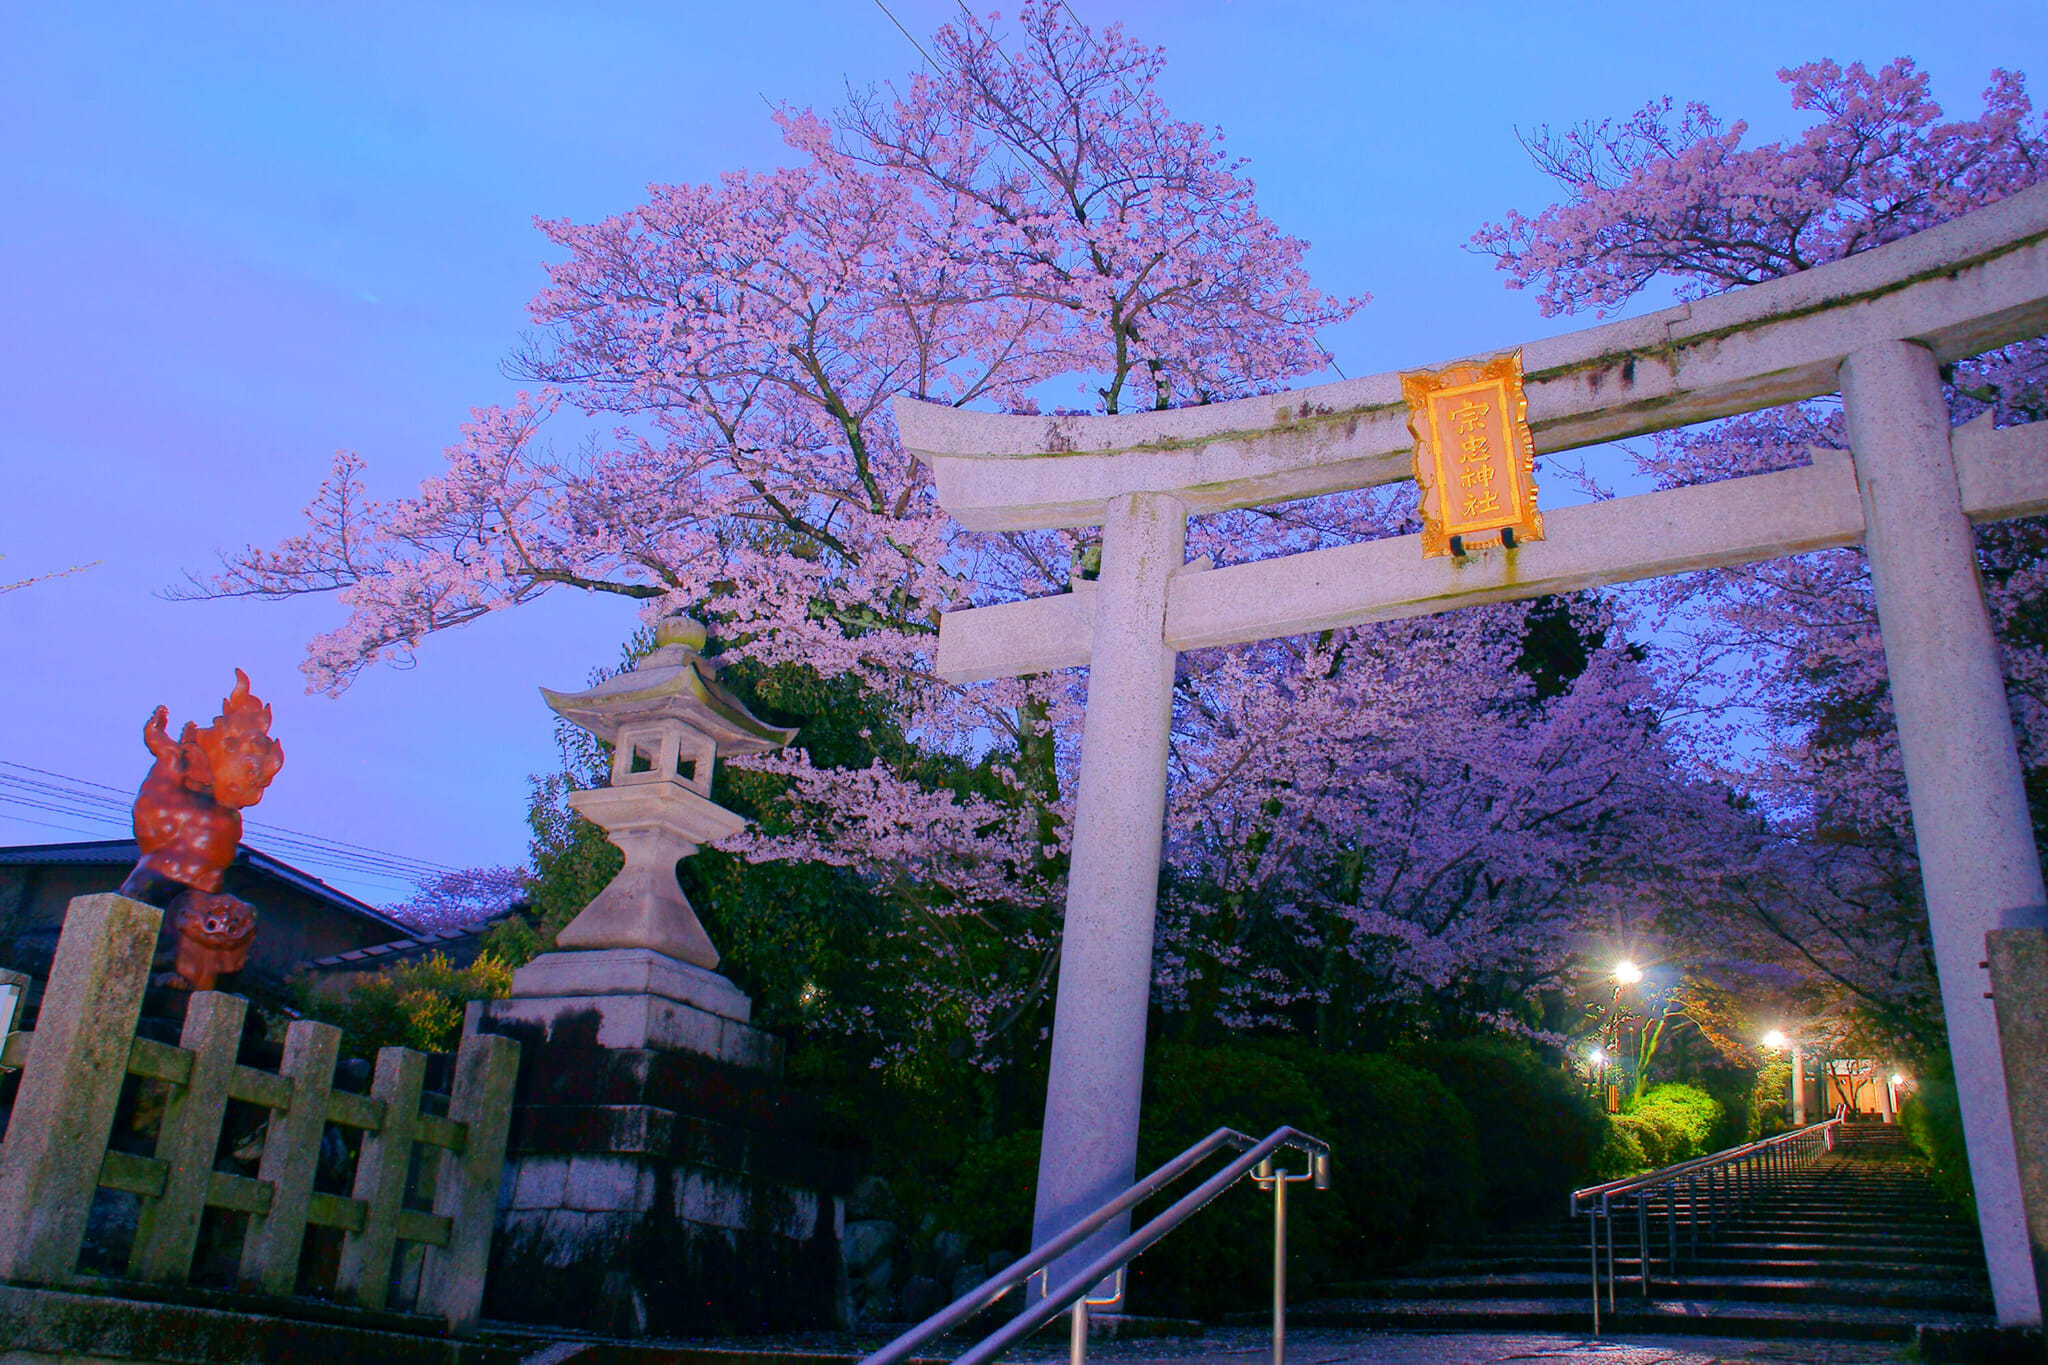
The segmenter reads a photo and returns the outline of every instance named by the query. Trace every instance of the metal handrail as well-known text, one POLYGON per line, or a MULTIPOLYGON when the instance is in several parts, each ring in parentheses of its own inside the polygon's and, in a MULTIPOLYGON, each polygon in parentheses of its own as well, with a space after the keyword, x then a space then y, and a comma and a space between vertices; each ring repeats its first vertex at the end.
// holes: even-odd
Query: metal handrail
POLYGON ((1284 1365, 1285 1184, 1312 1179, 1319 1190, 1330 1187, 1330 1147, 1322 1141, 1284 1125, 1262 1140, 1222 1127, 1136 1182, 1132 1186, 861 1361, 859 1365, 898 1365, 924 1344, 963 1323, 1035 1277, 1048 1281, 1050 1264, 1141 1201, 1167 1187, 1213 1153, 1230 1147, 1241 1155, 1056 1288, 1046 1287, 1043 1298, 958 1357, 955 1365, 979 1365, 1070 1309, 1073 1315, 1070 1355, 1073 1365, 1085 1360, 1088 1291, 1144 1251, 1248 1173, 1276 1192, 1274 1365, 1284 1365), (1276 1169, 1271 1158, 1284 1147, 1309 1156, 1310 1169, 1297 1174, 1276 1169))
POLYGON ((1702 1210, 1701 1182, 1705 1181, 1704 1210, 1710 1233, 1724 1215, 1747 1203, 1766 1179, 1778 1180, 1808 1163, 1824 1145, 1832 1150, 1834 1130, 1846 1120, 1840 1109, 1835 1117, 1815 1124, 1638 1175, 1575 1190, 1570 1194, 1570 1214, 1590 1214, 1589 1248, 1594 1336, 1599 1335, 1601 1310, 1601 1228, 1606 1227, 1606 1271, 1607 1307, 1612 1313, 1615 1301, 1614 1205, 1624 1203, 1633 1205, 1637 1224, 1638 1279, 1643 1297, 1649 1298, 1653 1258, 1649 1236, 1650 1193, 1661 1190, 1669 1237, 1666 1264, 1675 1270, 1678 1259, 1679 1215, 1683 1208, 1690 1248, 1696 1251, 1702 1210), (1682 1205, 1677 1187, 1682 1181, 1685 1187, 1682 1205))

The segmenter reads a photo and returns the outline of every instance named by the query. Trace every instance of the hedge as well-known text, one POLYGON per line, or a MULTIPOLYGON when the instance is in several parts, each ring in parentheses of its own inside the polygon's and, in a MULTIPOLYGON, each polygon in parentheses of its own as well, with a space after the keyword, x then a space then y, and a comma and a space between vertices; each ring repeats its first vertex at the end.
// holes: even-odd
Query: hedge
POLYGON ((1479 1213, 1492 1221, 1553 1214, 1571 1189, 1589 1183, 1608 1144, 1608 1123, 1593 1097, 1560 1067, 1538 1056, 1530 1046, 1503 1039, 1422 1044, 1403 1057, 1435 1075, 1471 1113, 1478 1143, 1481 1177, 1479 1213))
POLYGON ((1974 1193, 1955 1083, 1951 1077, 1934 1073, 1918 1080, 1915 1093, 1900 1106, 1899 1121, 1910 1143, 1928 1160, 1931 1178, 1944 1194, 1974 1219, 1975 1215, 1974 1193))

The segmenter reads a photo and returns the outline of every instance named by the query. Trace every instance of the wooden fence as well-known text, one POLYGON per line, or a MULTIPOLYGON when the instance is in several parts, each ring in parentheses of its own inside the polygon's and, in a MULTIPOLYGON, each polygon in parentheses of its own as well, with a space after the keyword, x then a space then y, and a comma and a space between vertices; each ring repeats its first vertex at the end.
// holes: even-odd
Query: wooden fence
POLYGON ((333 1087, 342 1031, 310 1020, 289 1024, 278 1071, 259 1070, 236 1061, 248 1002, 237 996, 205 991, 192 995, 177 1047, 134 1036, 162 912, 118 895, 92 895, 71 901, 34 1033, 13 1032, 0 1050, 0 1064, 23 1070, 0 1153, 0 1280, 74 1286, 96 1188, 139 1195, 142 1202, 126 1273, 144 1282, 187 1282, 207 1206, 246 1215, 236 1284, 246 1292, 293 1294, 309 1225, 342 1231, 335 1296, 368 1309, 387 1306, 400 1242, 424 1248, 414 1311, 438 1316, 459 1332, 474 1323, 480 1305, 519 1054, 518 1044, 502 1036, 470 1035, 457 1054, 445 1117, 422 1109, 426 1056, 401 1048, 381 1049, 367 1096, 333 1087), (108 1148, 125 1080, 131 1075, 161 1082, 169 1089, 151 1156, 108 1148), (269 1111, 255 1177, 215 1169, 229 1100, 269 1111), (323 1139, 330 1124, 360 1131, 351 1192, 344 1196, 315 1189, 323 1139), (427 1145, 414 1196, 431 1189, 432 1212, 405 1207, 415 1143, 427 1145))

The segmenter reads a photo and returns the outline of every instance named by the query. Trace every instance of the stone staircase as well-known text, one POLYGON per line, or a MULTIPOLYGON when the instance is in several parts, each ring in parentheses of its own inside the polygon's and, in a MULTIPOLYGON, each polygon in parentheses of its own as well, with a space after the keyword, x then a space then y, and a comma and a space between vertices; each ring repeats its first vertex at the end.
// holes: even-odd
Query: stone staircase
MULTIPOLYGON (((1666 1231, 1653 1225, 1651 1292, 1642 1293, 1632 1221, 1624 1218, 1616 1233, 1614 1310, 1602 1309, 1602 1333, 1703 1333, 1716 1335, 1906 1341, 1922 1323, 1945 1328, 1989 1327, 1994 1320, 1978 1231, 1935 1192, 1895 1126, 1850 1125, 1835 1152, 1791 1176, 1689 1252, 1682 1230, 1676 1274, 1665 1261, 1666 1231)), ((1589 1220, 1559 1218, 1444 1249, 1396 1274, 1334 1288, 1332 1296, 1292 1307, 1288 1320, 1303 1327, 1401 1327, 1431 1330, 1587 1330, 1591 1325, 1589 1220)))

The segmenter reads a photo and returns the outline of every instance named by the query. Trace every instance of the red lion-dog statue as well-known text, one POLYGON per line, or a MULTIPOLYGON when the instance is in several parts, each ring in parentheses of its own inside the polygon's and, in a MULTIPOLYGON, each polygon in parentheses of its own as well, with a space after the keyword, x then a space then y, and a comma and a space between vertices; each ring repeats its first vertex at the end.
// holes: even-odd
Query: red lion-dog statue
POLYGON ((241 970, 257 932, 255 908, 221 892, 224 872, 233 862, 242 834, 241 808, 256 805, 285 760, 282 745, 268 734, 272 710, 251 694, 247 675, 237 668, 235 686, 215 721, 204 730, 188 721, 176 742, 169 737, 167 709, 159 705, 143 728, 144 743, 157 760, 139 790, 132 817, 141 857, 122 885, 121 894, 172 910, 178 939, 176 974, 189 989, 212 989, 218 975, 241 970))

